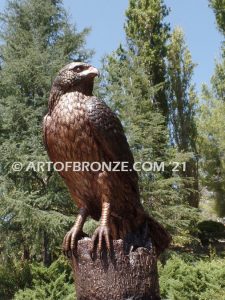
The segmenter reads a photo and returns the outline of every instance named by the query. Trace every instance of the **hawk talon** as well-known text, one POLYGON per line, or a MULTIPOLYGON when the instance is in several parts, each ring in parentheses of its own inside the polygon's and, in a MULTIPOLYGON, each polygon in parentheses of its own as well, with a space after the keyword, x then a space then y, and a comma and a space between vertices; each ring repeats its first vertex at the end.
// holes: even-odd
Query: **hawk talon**
POLYGON ((65 256, 69 259, 73 258, 72 257, 71 252, 70 250, 66 251, 63 252, 65 256))
POLYGON ((73 227, 65 236, 63 242, 63 253, 67 258, 71 258, 73 254, 75 256, 73 257, 77 257, 77 247, 78 241, 87 236, 84 232, 79 230, 75 227, 73 227))
POLYGON ((95 231, 92 238, 92 248, 90 252, 90 255, 93 260, 94 258, 96 253, 96 249, 99 254, 101 259, 102 259, 104 249, 105 250, 107 250, 107 252, 111 253, 111 239, 109 227, 106 224, 105 226, 101 225, 95 231), (105 245, 105 247, 102 246, 105 245))

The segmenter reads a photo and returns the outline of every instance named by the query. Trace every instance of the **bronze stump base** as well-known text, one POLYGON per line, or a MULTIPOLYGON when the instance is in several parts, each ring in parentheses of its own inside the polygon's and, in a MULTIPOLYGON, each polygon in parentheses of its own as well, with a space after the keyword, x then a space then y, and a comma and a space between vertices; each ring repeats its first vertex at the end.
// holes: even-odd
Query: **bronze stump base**
POLYGON ((157 257, 153 246, 149 249, 142 247, 131 250, 132 248, 127 252, 125 242, 121 240, 113 241, 113 250, 112 258, 104 252, 101 258, 98 256, 93 259, 90 256, 91 242, 91 238, 86 238, 78 242, 78 258, 76 259, 73 257, 71 261, 73 271, 77 297, 77 300, 148 300, 152 299, 156 300, 160 300, 157 267, 157 257))

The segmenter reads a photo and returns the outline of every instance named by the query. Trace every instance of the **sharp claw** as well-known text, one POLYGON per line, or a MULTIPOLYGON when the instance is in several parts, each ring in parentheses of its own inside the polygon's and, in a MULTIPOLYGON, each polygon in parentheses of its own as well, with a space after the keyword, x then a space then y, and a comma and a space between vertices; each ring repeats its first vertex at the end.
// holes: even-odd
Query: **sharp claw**
POLYGON ((102 245, 103 233, 100 229, 98 244, 98 251, 101 252, 102 250, 102 245))
POLYGON ((66 254, 67 258, 71 259, 70 258, 72 257, 71 252, 69 249, 67 252, 66 250, 66 254))
POLYGON ((72 233, 71 238, 70 244, 70 248, 73 249, 75 248, 75 245, 77 241, 78 236, 77 238, 76 234, 77 236, 76 232, 74 233, 72 233))
POLYGON ((109 229, 105 226, 101 226, 97 228, 92 238, 92 248, 90 252, 90 255, 92 259, 93 259, 96 252, 96 249, 97 247, 101 260, 103 256, 103 244, 105 244, 106 248, 106 249, 110 254, 111 252, 110 236, 109 229), (98 245, 97 243, 98 241, 98 245))
POLYGON ((69 231, 65 236, 63 240, 63 251, 67 251, 68 249, 68 245, 67 238, 69 234, 69 231))
POLYGON ((106 246, 108 251, 111 252, 111 244, 110 243, 109 232, 105 237, 106 246))
POLYGON ((95 260, 96 256, 95 257, 95 253, 92 249, 90 252, 90 256, 92 260, 95 260))
POLYGON ((72 250, 74 251, 72 252, 74 257, 78 257, 77 249, 76 248, 72 250))
POLYGON ((83 233, 79 231, 75 228, 72 228, 65 236, 63 240, 63 254, 69 258, 71 258, 73 254, 75 258, 76 256, 77 258, 77 244, 79 240, 83 235, 83 233))
POLYGON ((94 256, 94 252, 96 251, 97 242, 98 234, 98 229, 96 229, 94 233, 92 238, 92 242, 91 255, 94 256))
POLYGON ((98 228, 97 228, 94 233, 92 239, 92 244, 94 244, 97 238, 98 234, 98 228))

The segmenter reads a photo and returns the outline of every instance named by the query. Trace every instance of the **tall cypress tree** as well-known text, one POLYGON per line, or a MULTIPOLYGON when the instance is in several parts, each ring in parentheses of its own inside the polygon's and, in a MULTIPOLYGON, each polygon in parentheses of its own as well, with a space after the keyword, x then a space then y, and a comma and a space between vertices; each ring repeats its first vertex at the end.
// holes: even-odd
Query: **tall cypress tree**
POLYGON ((198 158, 196 142, 197 142, 197 130, 195 122, 195 117, 197 102, 197 97, 192 82, 192 78, 195 65, 192 61, 190 52, 185 44, 183 31, 179 28, 176 28, 171 37, 171 41, 168 48, 168 78, 169 86, 168 84, 169 114, 169 126, 171 133, 171 141, 177 148, 179 152, 189 152, 191 156, 187 162, 185 172, 181 172, 181 176, 186 180, 185 184, 187 189, 189 190, 187 197, 186 196, 188 202, 191 206, 198 207, 199 200, 198 183, 198 158))
POLYGON ((215 14, 216 19, 219 31, 223 34, 224 37, 225 33, 225 1, 223 0, 209 0, 209 4, 212 8, 215 14))
POLYGON ((200 109, 200 117, 198 121, 199 135, 199 146, 201 157, 201 171, 202 175, 201 178, 204 186, 211 192, 211 196, 215 201, 215 207, 219 217, 225 217, 225 159, 225 125, 224 121, 225 107, 225 50, 224 46, 225 28, 225 1, 210 0, 209 3, 215 13, 218 29, 222 33, 223 43, 221 49, 221 58, 216 62, 214 74, 211 79, 211 86, 203 85, 202 96, 203 100, 200 109))
POLYGON ((100 84, 100 94, 108 103, 111 107, 119 116, 123 123, 128 140, 136 162, 151 162, 160 165, 161 161, 165 168, 160 170, 154 167, 150 170, 146 171, 142 169, 138 173, 141 196, 141 200, 147 210, 167 226, 168 226, 173 234, 177 236, 188 234, 189 225, 197 215, 194 212, 184 200, 187 192, 183 178, 176 172, 172 173, 172 167, 169 162, 178 161, 182 161, 187 158, 186 154, 177 152, 169 143, 169 133, 164 120, 162 113, 156 109, 153 99, 158 90, 158 85, 152 86, 149 80, 149 76, 145 72, 145 66, 140 56, 136 56, 132 51, 121 46, 112 54, 105 58, 103 70, 103 80, 100 84))
POLYGON ((0 78, 0 86, 1 96, 0 101, 1 119, 0 123, 1 157, 1 166, 0 173, 2 183, 0 193, 0 224, 1 236, 5 236, 5 242, 2 246, 6 257, 9 252, 12 260, 12 251, 16 257, 21 255, 25 258, 42 255, 43 262, 47 265, 51 263, 53 253, 59 248, 63 234, 63 228, 66 229, 71 221, 70 215, 76 213, 62 182, 51 171, 43 170, 26 169, 29 162, 47 161, 46 153, 42 141, 42 119, 47 109, 47 102, 52 80, 59 69, 66 63, 72 60, 87 60, 91 53, 84 49, 85 38, 90 29, 85 29, 79 33, 74 26, 69 23, 67 14, 62 5, 62 0, 12 0, 8 2, 7 7, 0 17, 1 23, 1 30, 0 35, 1 39, 0 54, 1 59, 0 78), (25 167, 19 172, 13 171, 11 167, 14 161, 20 161, 25 167))
POLYGON ((126 13, 127 19, 125 29, 130 50, 136 55, 140 57, 144 65, 144 68, 147 75, 152 86, 158 85, 158 90, 154 95, 153 101, 158 110, 162 113, 166 121, 168 118, 168 105, 166 95, 166 86, 165 82, 166 76, 166 66, 165 61, 167 53, 167 48, 166 44, 168 40, 170 28, 165 19, 169 12, 168 8, 165 5, 163 0, 129 0, 129 6, 126 13))

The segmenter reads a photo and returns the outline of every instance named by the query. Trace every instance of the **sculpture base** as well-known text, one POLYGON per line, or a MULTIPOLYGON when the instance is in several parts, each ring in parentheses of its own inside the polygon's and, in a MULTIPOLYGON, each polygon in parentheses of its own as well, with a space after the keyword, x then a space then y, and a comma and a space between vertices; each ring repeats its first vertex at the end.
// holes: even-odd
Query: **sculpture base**
POLYGON ((97 257, 96 259, 92 260, 89 253, 89 249, 91 249, 91 238, 86 238, 78 242, 78 258, 76 259, 73 257, 71 262, 73 271, 77 297, 77 300, 148 300, 152 299, 156 300, 160 299, 157 268, 157 259, 154 247, 150 249, 141 247, 127 253, 124 251, 125 247, 124 242, 120 240, 113 241, 113 246, 114 252, 112 257, 107 256, 105 252, 102 258, 97 257))

